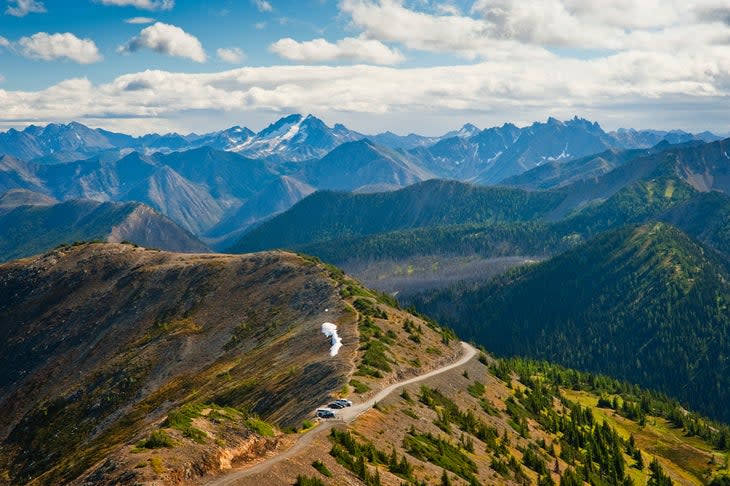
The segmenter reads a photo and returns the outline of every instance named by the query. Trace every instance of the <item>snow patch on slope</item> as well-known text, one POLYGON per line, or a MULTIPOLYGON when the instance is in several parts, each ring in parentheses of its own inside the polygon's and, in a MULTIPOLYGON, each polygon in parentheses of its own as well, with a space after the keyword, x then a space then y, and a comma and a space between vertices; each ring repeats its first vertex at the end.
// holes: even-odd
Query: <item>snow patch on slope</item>
POLYGON ((337 332, 337 327, 334 323, 326 322, 321 325, 321 332, 331 339, 330 356, 334 356, 337 355, 339 350, 342 345, 342 341, 337 332))

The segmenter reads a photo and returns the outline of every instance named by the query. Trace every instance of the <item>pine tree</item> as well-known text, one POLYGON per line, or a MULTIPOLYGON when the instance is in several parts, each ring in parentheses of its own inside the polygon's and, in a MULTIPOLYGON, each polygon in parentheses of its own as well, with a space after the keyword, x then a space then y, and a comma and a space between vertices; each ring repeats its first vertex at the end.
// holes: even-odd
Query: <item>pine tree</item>
POLYGON ((555 486, 555 483, 549 473, 546 473, 546 474, 539 476, 537 486, 555 486))
POLYGON ((412 466, 408 461, 405 455, 404 454, 398 466, 399 472, 407 477, 411 476, 413 472, 413 468, 412 466))
POLYGON ((567 468, 561 477, 560 486, 582 486, 583 484, 581 479, 572 468, 567 468))
POLYGON ((644 464, 642 454, 640 450, 639 449, 635 449, 634 458, 636 461, 636 466, 639 470, 643 470, 644 468, 644 464))
POLYGON ((626 449, 626 451, 628 455, 633 456, 635 452, 636 447, 634 435, 632 434, 631 433, 626 449))
POLYGON ((442 474, 441 481, 441 486, 452 486, 451 480, 449 478, 446 470, 444 469, 442 474))
POLYGON ((656 457, 655 457, 650 464, 649 468, 650 472, 650 476, 646 486, 672 486, 673 484, 670 478, 664 472, 656 457))
POLYGON ((397 454, 395 448, 392 448, 391 454, 390 454, 388 462, 388 466, 391 471, 395 471, 397 469, 398 465, 397 454))
POLYGON ((376 469, 376 472, 372 482, 372 486, 381 486, 381 479, 380 474, 378 469, 376 469))

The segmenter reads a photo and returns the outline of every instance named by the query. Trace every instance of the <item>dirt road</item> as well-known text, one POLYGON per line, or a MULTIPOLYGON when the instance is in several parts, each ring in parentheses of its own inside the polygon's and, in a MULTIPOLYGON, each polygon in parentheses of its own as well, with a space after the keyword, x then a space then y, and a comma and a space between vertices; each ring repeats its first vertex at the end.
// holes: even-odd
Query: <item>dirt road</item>
POLYGON ((231 485, 248 476, 266 471, 275 464, 289 459, 304 449, 318 435, 327 431, 336 425, 344 423, 350 423, 376 403, 382 400, 395 390, 407 385, 424 380, 463 365, 475 356, 477 351, 474 347, 462 341, 463 354, 457 361, 419 376, 393 384, 382 390, 369 400, 337 411, 338 419, 324 422, 302 435, 292 447, 273 457, 250 468, 230 472, 205 484, 209 486, 218 486, 231 485))

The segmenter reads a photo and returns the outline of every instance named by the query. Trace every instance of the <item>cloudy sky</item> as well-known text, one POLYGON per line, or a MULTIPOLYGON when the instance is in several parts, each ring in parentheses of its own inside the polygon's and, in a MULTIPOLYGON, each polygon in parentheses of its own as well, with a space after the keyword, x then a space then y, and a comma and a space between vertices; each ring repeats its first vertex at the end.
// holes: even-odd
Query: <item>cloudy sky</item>
POLYGON ((510 121, 521 125, 552 116, 563 119, 576 115, 598 121, 607 129, 622 127, 730 131, 730 1, 721 0, 207 0, 0 0, 0 128, 77 120, 89 125, 128 132, 208 131, 238 124, 257 130, 288 112, 311 113, 330 123, 341 122, 358 131, 439 134, 468 122, 484 128, 510 121))

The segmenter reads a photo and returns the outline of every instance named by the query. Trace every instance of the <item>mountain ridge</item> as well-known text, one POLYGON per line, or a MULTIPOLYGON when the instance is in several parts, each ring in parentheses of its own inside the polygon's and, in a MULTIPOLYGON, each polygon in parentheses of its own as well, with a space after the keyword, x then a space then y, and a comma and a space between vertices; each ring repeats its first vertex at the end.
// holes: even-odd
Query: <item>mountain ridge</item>
POLYGON ((0 226, 3 230, 0 234, 0 261, 24 257, 47 251, 59 245, 85 241, 100 240, 112 242, 129 242, 145 247, 192 253, 209 251, 208 247, 196 237, 150 207, 138 202, 123 203, 82 200, 55 201, 36 193, 32 200, 27 197, 10 203, 7 192, 0 199, 8 204, 0 204, 0 226))
MULTIPOLYGON (((102 151, 129 149, 148 153, 186 150, 208 146, 221 150, 238 152, 248 157, 274 156, 280 160, 301 161, 321 157, 342 143, 368 138, 377 143, 394 149, 415 150, 442 142, 453 143, 457 139, 477 141, 496 131, 515 126, 509 123, 481 130, 471 123, 439 136, 424 136, 416 134, 400 135, 390 132, 368 135, 356 132, 337 122, 332 128, 313 115, 289 114, 271 123, 257 133, 245 127, 238 126, 203 134, 154 133, 136 136, 113 132, 102 128, 93 129, 74 121, 66 124, 52 123, 45 126, 28 125, 24 130, 11 129, 0 133, 0 154, 7 154, 24 160, 43 159, 66 161, 87 158, 102 151), (280 142, 293 140, 292 148, 280 142), (273 133, 284 128, 286 133, 273 133)), ((694 134, 678 130, 667 131, 653 130, 619 129, 613 132, 600 132, 611 141, 612 148, 648 148, 664 140, 674 143, 683 143, 691 140, 714 141, 721 138, 709 132, 694 134)), ((539 122, 517 129, 521 132, 533 131, 537 128, 582 124, 586 127, 597 124, 577 117, 561 122, 551 117, 544 123, 539 122)), ((492 157, 496 151, 481 157, 481 163, 492 157)), ((559 155, 559 152, 540 156, 544 158, 559 155)))
POLYGON ((282 252, 239 255, 167 253, 124 244, 98 243, 63 246, 43 254, 0 265, 0 409, 11 411, 0 416, 0 483, 50 484, 81 482, 123 484, 134 480, 153 481, 163 472, 167 482, 196 481, 231 467, 231 462, 250 462, 289 445, 301 428, 310 428, 313 411, 341 393, 362 401, 394 380, 425 373, 457 355, 460 346, 450 332, 387 304, 393 301, 368 290, 338 270, 308 257, 282 252), (342 346, 334 356, 330 351, 332 342, 320 328, 324 322, 336 323, 342 346), (420 351, 402 327, 406 319, 420 330, 411 330, 432 353, 420 351), (150 467, 139 471, 140 460, 150 461, 150 467), (154 460, 165 460, 165 469, 154 466, 154 460))

